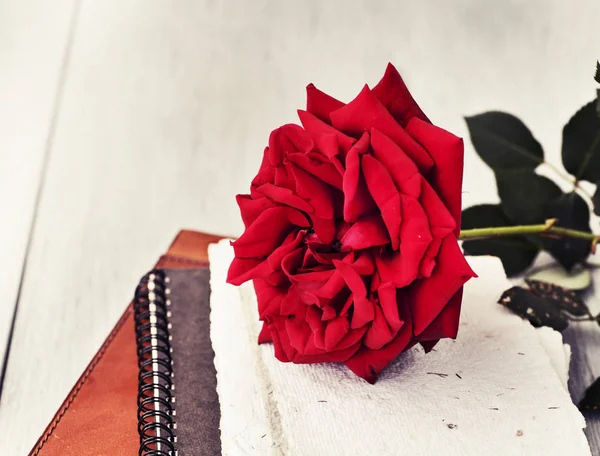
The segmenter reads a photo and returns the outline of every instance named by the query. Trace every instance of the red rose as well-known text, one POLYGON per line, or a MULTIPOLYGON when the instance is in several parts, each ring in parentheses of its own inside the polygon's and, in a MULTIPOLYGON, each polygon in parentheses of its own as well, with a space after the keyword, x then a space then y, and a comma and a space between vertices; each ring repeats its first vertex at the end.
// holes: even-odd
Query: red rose
POLYGON ((354 373, 370 382, 396 357, 419 341, 428 352, 442 338, 457 336, 463 284, 474 275, 456 242, 460 229, 463 140, 431 124, 411 96, 397 70, 390 64, 382 80, 372 90, 367 86, 347 105, 319 91, 312 84, 307 87, 307 111, 298 111, 302 127, 290 123, 272 131, 259 172, 251 184, 250 194, 237 197, 246 230, 232 245, 236 254, 229 270, 228 282, 237 285, 253 280, 263 327, 258 342, 273 342, 278 360, 297 363, 344 362, 354 373))

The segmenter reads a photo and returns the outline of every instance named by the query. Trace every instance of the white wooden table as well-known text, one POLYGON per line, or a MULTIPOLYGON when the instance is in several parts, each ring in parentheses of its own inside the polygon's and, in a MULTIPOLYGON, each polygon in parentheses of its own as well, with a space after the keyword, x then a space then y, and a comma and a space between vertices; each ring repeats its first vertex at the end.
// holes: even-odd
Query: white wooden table
MULTIPOLYGON (((556 0, 514 0, 507 2, 468 0, 445 2, 430 0, 412 1, 188 0, 184 1, 2 0, 0 4, 0 273, 0 361, 8 355, 0 404, 0 455, 26 454, 123 310, 136 281, 182 227, 235 235, 242 229, 233 195, 245 191, 257 167, 271 128, 295 120, 295 109, 304 107, 304 86, 310 82, 348 102, 366 82, 376 84, 389 60, 400 68, 417 100, 436 123, 467 138, 462 116, 496 108, 520 115, 547 150, 547 155, 558 164, 562 125, 577 108, 594 97, 593 67, 600 54, 600 3, 594 0, 573 3, 556 0)), ((578 341, 570 386, 577 401, 584 385, 600 374, 600 328, 591 325, 567 331, 567 341, 578 341)), ((467 139, 464 205, 496 200, 492 175, 474 154, 467 139)), ((595 454, 600 454, 600 425, 592 420, 588 432, 595 454)))

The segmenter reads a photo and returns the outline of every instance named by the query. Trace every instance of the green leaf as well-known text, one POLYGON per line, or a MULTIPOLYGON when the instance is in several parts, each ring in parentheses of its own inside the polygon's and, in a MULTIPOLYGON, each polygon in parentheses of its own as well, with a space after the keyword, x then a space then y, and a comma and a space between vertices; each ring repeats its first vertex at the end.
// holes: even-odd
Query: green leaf
MULTIPOLYGON (((590 224, 590 215, 588 205, 579 194, 572 192, 561 196, 545 206, 545 219, 555 218, 558 219, 556 226, 583 231, 591 233, 590 224)), ((543 245, 560 264, 568 270, 572 269, 574 265, 588 257, 591 251, 591 241, 568 238, 553 239, 549 238, 544 238, 543 245)))
POLYGON ((562 195, 561 189, 551 180, 545 177, 537 175, 530 170, 526 171, 500 171, 496 173, 497 186, 502 208, 507 217, 516 225, 543 223, 546 219, 545 206, 562 195))
POLYGON ((476 151, 486 164, 496 171, 501 170, 532 170, 545 160, 542 147, 522 121, 508 113, 492 111, 466 118, 467 124, 473 145, 476 151))
POLYGON ((596 109, 596 99, 581 108, 569 121, 565 126, 563 130, 562 159, 565 169, 579 180, 586 180, 592 182, 600 181, 600 119, 597 114, 596 109))
POLYGON ((517 286, 505 291, 498 302, 522 317, 528 319, 534 327, 548 326, 558 331, 561 331, 568 327, 568 318, 551 302, 535 295, 529 291, 517 286))
POLYGON ((572 315, 581 317, 592 315, 583 300, 576 292, 554 284, 536 280, 526 279, 525 281, 532 293, 539 297, 552 302, 557 306, 572 315))
POLYGON ((597 182, 596 183, 596 189, 592 197, 593 208, 594 214, 599 215, 600 215, 600 181, 599 181, 597 182))
MULTIPOLYGON (((539 251, 537 246, 522 236, 513 236, 474 240, 467 240, 463 242, 463 249, 467 255, 492 255, 500 258, 507 276, 514 276, 526 270, 533 262, 539 251)), ((500 205, 484 204, 471 207, 463 211, 461 228, 466 229, 503 226, 509 226, 513 225, 503 212, 500 205)))
POLYGON ((600 83, 600 63, 598 60, 597 62, 596 69, 595 73, 594 78, 596 82, 600 83))
POLYGON ((529 275, 527 278, 533 280, 554 284, 570 290, 583 290, 587 288, 591 285, 591 274, 588 268, 582 267, 577 267, 570 271, 566 271, 561 265, 554 264, 549 267, 537 271, 529 275))
POLYGON ((579 406, 580 411, 597 411, 600 406, 600 378, 597 378, 587 389, 584 395, 584 398, 580 401, 579 406))

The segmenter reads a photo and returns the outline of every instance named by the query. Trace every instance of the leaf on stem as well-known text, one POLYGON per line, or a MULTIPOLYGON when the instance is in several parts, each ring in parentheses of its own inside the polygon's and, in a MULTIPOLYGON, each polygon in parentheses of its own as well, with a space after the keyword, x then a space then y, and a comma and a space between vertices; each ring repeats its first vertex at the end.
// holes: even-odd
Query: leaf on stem
MULTIPOLYGON (((590 215, 588 205, 579 194, 572 192, 561 196, 546 205, 544 214, 546 219, 554 218, 558 220, 555 226, 557 226, 591 233, 590 224, 590 215)), ((560 264, 568 270, 572 269, 574 265, 582 261, 589 256, 591 249, 591 241, 564 237, 553 239, 545 237, 543 240, 543 245, 560 264)))
POLYGON ((465 118, 474 148, 479 155, 494 171, 505 170, 533 170, 544 161, 544 155, 542 147, 522 121, 513 115, 502 112, 493 111, 465 118))
MULTIPOLYGON (((539 251, 539 247, 523 236, 513 236, 509 237, 501 237, 476 240, 465 240, 462 247, 467 255, 490 255, 499 257, 502 263, 507 276, 514 276, 524 271, 531 265, 539 251)), ((463 211, 461 229, 468 229, 489 227, 512 226, 511 222, 506 216, 499 205, 485 204, 471 207, 463 211)))
POLYGON ((565 169, 579 180, 586 180, 592 182, 600 181, 600 121, 596 109, 596 99, 582 107, 569 121, 563 129, 562 159, 565 169))
POLYGON ((529 291, 517 286, 515 286, 504 292, 498 302, 522 317, 530 321, 534 327, 548 326, 558 331, 561 331, 568 327, 568 319, 553 302, 539 297, 529 291))
POLYGON ((524 171, 500 171, 496 173, 497 186, 502 208, 507 217, 516 225, 544 223, 547 218, 545 211, 546 205, 562 195, 561 189, 551 180, 543 176, 537 175, 531 170, 524 171))

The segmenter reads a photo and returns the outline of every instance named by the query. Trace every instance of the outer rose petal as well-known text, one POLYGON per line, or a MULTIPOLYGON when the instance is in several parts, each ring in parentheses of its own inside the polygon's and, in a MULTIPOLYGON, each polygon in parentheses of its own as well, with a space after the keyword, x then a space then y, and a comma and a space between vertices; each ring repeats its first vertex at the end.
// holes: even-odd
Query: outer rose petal
POLYGON ((434 321, 458 290, 471 278, 476 276, 466 261, 454 236, 449 234, 443 241, 437 259, 437 265, 430 278, 416 282, 410 289, 410 301, 413 318, 415 335, 419 336, 434 321))
POLYGON ((435 166, 430 181, 432 185, 456 221, 455 233, 457 237, 460 232, 462 186, 464 151, 463 139, 429 123, 413 118, 407 126, 407 131, 421 144, 426 148, 435 162, 435 166))
POLYGON ((331 113, 332 125, 344 133, 358 137, 365 131, 369 131, 374 128, 380 131, 397 143, 412 159, 422 172, 429 170, 433 165, 433 160, 426 151, 415 143, 371 92, 366 85, 358 96, 347 105, 331 113))
POLYGON ((446 338, 450 338, 455 339, 458 332, 463 291, 463 287, 461 287, 455 294, 434 321, 422 332, 418 338, 421 343, 429 341, 437 342, 439 339, 446 338))
POLYGON ((295 234, 291 232, 282 244, 277 248, 264 260, 236 258, 232 261, 228 272, 227 283, 235 285, 240 285, 245 282, 252 279, 264 279, 272 285, 279 285, 285 276, 281 270, 281 265, 283 258, 296 249, 304 239, 305 232, 301 231, 295 234), (282 277, 272 278, 273 275, 282 277))
POLYGON ((314 212, 312 206, 303 199, 293 193, 290 189, 279 187, 269 183, 268 183, 256 188, 256 191, 274 202, 282 205, 286 205, 304 212, 310 213, 314 212))
POLYGON ((412 338, 413 334, 410 313, 407 304, 401 304, 401 313, 404 317, 405 323, 400 330, 394 340, 379 350, 374 350, 363 347, 345 363, 356 375, 361 377, 371 384, 375 383, 378 373, 382 371, 392 361, 413 344, 412 338))
POLYGON ((312 83, 306 87, 307 95, 307 106, 306 110, 325 122, 330 123, 329 114, 333 111, 338 109, 344 106, 345 104, 317 89, 312 83))
POLYGON ((272 317, 280 314, 281 304, 283 299, 286 295, 288 287, 276 287, 269 285, 266 281, 258 279, 254 279, 253 284, 257 298, 259 317, 260 320, 266 320, 272 317))
POLYGON ((271 166, 275 167, 283 163, 286 154, 294 152, 309 153, 313 147, 313 142, 308 133, 300 126, 293 124, 286 124, 272 131, 269 140, 269 162, 271 166))
POLYGON ((298 115, 303 126, 307 132, 312 133, 334 134, 337 138, 343 157, 345 155, 355 142, 356 140, 348 136, 324 122, 309 112, 298 110, 298 115))
POLYGON ((298 210, 286 207, 274 207, 266 210, 257 218, 236 241, 232 242, 236 258, 246 258, 259 259, 267 257, 274 249, 278 247, 294 227, 308 228, 310 226, 304 214, 298 210))
POLYGON ((273 342, 273 339, 269 330, 267 322, 263 322, 258 338, 258 343, 260 344, 269 343, 273 342))
POLYGON ((249 197, 251 195, 236 195, 236 200, 238 204, 243 222, 246 228, 247 228, 265 211, 270 208, 275 207, 275 204, 267 198, 263 197, 257 199, 249 197))
POLYGON ((429 122, 429 120, 418 105, 410 93, 401 76, 393 65, 389 63, 382 79, 372 90, 374 95, 391 114, 400 125, 405 126, 411 118, 416 117, 424 121, 429 122))
POLYGON ((275 168, 272 167, 269 162, 269 147, 265 147, 263 157, 258 173, 252 181, 252 186, 259 186, 264 184, 268 182, 273 183, 275 179, 275 168))

